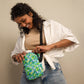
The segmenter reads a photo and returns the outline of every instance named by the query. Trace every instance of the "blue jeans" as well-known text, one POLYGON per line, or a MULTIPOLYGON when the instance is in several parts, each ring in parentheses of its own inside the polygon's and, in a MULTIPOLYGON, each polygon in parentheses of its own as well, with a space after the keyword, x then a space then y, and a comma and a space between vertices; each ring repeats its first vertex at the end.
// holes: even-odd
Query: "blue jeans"
POLYGON ((26 77, 24 69, 23 70, 22 76, 21 79, 20 84, 66 84, 66 81, 64 77, 63 73, 61 69, 61 67, 59 63, 54 63, 56 68, 55 70, 51 70, 51 69, 48 63, 45 61, 46 69, 44 72, 44 75, 41 77, 34 80, 30 80, 26 79, 26 77))

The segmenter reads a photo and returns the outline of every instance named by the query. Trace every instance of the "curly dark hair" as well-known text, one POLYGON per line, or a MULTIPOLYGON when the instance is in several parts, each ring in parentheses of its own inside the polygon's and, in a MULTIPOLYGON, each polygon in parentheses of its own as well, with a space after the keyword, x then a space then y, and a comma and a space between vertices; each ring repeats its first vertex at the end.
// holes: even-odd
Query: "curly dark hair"
MULTIPOLYGON (((30 12, 34 13, 33 14, 33 25, 40 31, 41 30, 40 27, 41 29, 40 24, 43 24, 43 20, 44 21, 46 20, 42 19, 42 17, 35 12, 28 4, 24 3, 18 3, 13 7, 11 9, 11 14, 10 12, 11 16, 11 20, 15 21, 13 20, 16 18, 22 16, 29 13, 30 12)), ((23 33, 28 34, 29 33, 29 29, 25 27, 20 27, 18 24, 18 26, 21 32, 21 29, 23 29, 23 33)))

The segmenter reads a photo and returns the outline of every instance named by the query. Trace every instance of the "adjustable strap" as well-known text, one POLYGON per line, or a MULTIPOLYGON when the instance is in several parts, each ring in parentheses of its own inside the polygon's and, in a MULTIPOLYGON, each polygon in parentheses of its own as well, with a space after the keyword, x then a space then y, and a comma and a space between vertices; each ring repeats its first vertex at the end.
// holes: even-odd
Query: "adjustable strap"
MULTIPOLYGON (((40 45, 43 45, 42 35, 42 31, 43 23, 41 23, 41 24, 40 28, 41 26, 40 34, 40 45)), ((42 51, 40 54, 39 62, 40 61, 41 62, 42 61, 43 53, 42 51)))

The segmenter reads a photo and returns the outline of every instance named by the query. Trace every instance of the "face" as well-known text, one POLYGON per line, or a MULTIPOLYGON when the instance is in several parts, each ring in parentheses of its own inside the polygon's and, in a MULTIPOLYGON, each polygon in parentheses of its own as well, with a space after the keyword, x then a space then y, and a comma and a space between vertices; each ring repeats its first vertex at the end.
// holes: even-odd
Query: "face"
POLYGON ((26 28, 31 29, 33 26, 33 20, 32 16, 30 16, 26 14, 25 15, 15 18, 14 21, 19 25, 21 26, 19 27, 28 27, 26 28))

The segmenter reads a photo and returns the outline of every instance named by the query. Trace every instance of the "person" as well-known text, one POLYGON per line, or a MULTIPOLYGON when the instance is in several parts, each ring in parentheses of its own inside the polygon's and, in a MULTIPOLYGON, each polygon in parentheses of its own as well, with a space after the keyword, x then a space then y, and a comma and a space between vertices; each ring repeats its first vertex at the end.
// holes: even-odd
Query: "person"
POLYGON ((20 84, 66 84, 66 80, 63 73, 61 66, 58 59, 64 56, 64 53, 67 52, 73 51, 75 49, 79 46, 79 42, 70 29, 65 27, 65 26, 54 20, 46 20, 44 19, 36 12, 27 4, 25 3, 16 3, 11 9, 11 19, 18 24, 18 27, 20 31, 20 35, 17 40, 14 50, 11 52, 11 56, 13 63, 17 64, 16 65, 20 64, 24 60, 24 56, 30 51, 37 53, 39 53, 43 52, 42 63, 44 71, 44 75, 43 76, 38 78, 34 80, 30 80, 26 79, 25 71, 23 67, 23 71, 21 79, 20 84), (40 37, 41 23, 42 25, 42 33, 43 45, 40 45, 40 37))

